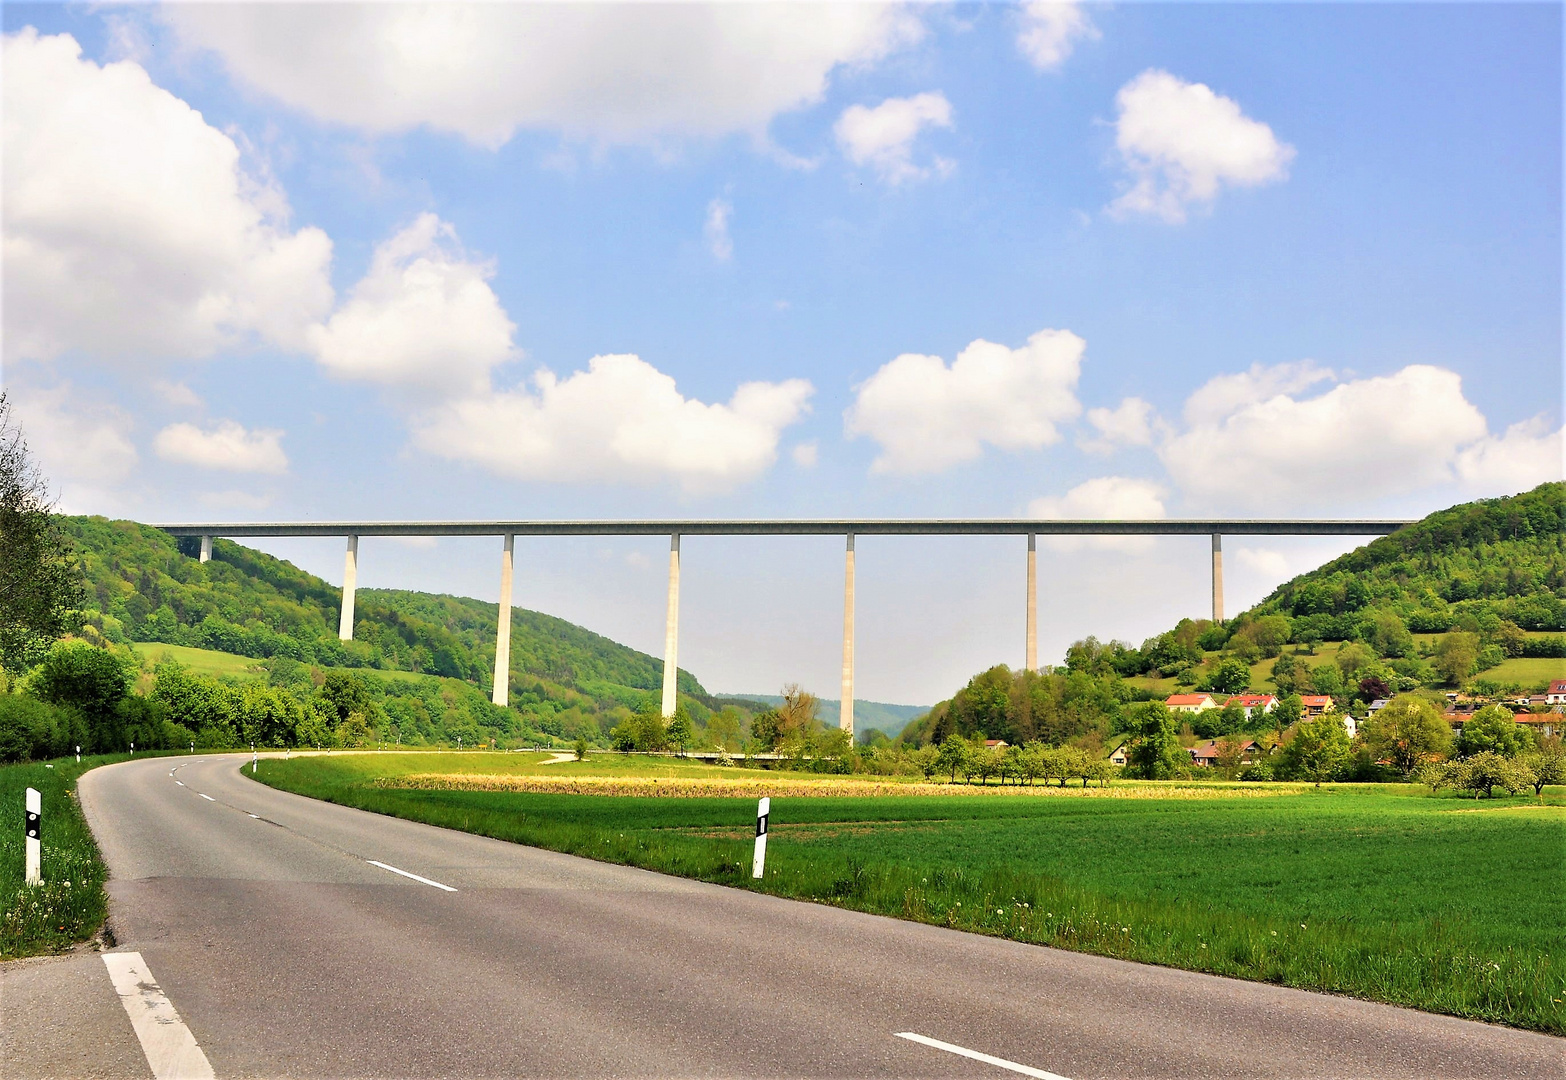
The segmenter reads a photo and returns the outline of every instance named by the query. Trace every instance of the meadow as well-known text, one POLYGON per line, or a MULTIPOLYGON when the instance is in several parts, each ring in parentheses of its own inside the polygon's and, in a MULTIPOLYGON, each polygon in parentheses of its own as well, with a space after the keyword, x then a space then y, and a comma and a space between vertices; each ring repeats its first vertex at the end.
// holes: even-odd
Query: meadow
POLYGON ((1559 1034, 1566 1032, 1566 934, 1559 916, 1566 857, 1566 791, 1548 788, 1544 798, 1457 799, 1412 786, 1164 785, 1120 782, 1107 789, 990 789, 977 797, 919 794, 834 795, 831 780, 801 789, 789 775, 655 759, 591 756, 588 761, 547 764, 536 754, 370 754, 264 761, 259 779, 282 788, 370 810, 590 857, 796 898, 1064 948, 1371 999, 1559 1034), (615 776, 644 785, 751 781, 747 797, 620 796, 546 790, 503 790, 504 784, 602 782, 615 776), (756 790, 774 796, 766 878, 749 878, 756 790))

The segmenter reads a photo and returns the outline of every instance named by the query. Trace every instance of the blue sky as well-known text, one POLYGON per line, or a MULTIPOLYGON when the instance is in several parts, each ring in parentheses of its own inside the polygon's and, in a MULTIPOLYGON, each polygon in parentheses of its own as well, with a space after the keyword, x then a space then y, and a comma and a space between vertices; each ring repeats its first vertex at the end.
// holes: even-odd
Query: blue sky
MULTIPOLYGON (((658 7, 5 6, 5 382, 67 509, 151 520, 683 516, 1408 516, 1561 477, 1561 10, 1558 4, 658 7)), ((990 662, 1021 662, 1021 543, 880 540, 860 543, 860 687, 872 699, 929 703, 990 662)), ((835 697, 841 541, 688 541, 680 660, 714 689, 764 691, 793 680, 835 697)), ((1167 540, 1046 550, 1043 658, 1087 632, 1137 639, 1207 607, 1203 544, 1167 540)), ((654 652, 662 649, 662 544, 562 540, 519 548, 518 599, 654 652)), ((494 597, 495 543, 364 544, 360 581, 494 597)), ((1353 541, 1230 542, 1231 610, 1353 541)), ((337 545, 287 541, 271 549, 337 580, 337 545)))

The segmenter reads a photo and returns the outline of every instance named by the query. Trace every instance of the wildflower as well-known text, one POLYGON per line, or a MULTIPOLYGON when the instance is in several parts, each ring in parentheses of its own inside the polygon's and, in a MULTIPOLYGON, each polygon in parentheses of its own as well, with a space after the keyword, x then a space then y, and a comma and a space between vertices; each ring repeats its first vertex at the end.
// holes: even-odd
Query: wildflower
POLYGON ((998 908, 997 910, 997 914, 999 915, 1003 915, 1005 914, 1004 909, 998 908))
POLYGON ((1203 950, 1207 948, 1207 944, 1202 942, 1200 946, 1203 950))
POLYGON ((1306 929, 1307 928, 1306 924, 1300 924, 1300 928, 1302 929, 1306 929))
POLYGON ((1274 930, 1270 932, 1272 936, 1278 936, 1278 931, 1274 930))

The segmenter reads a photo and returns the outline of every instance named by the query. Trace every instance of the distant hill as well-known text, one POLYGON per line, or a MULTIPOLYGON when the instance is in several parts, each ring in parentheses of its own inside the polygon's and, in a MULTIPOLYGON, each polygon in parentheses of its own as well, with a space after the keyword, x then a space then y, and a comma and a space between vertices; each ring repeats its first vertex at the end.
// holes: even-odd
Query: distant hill
MULTIPOLYGON (((1554 482, 1519 495, 1458 505, 1436 513, 1283 583, 1260 603, 1220 625, 1189 619, 1135 648, 1086 639, 1068 651, 1068 665, 1085 671, 1110 666, 1124 676, 1170 677, 1188 673, 1213 652, 1228 649, 1253 663, 1258 656, 1276 657, 1282 645, 1356 640, 1375 647, 1382 659, 1413 657, 1411 634, 1444 634, 1456 630, 1476 635, 1481 646, 1492 647, 1480 670, 1500 664, 1500 657, 1561 657, 1566 647, 1558 632, 1566 629, 1566 483, 1554 482)), ((1407 677, 1424 679, 1424 674, 1409 669, 1407 677)))
MULTIPOLYGON (((857 731, 877 729, 894 736, 900 733, 908 723, 930 711, 930 706, 912 706, 856 700, 854 702, 854 724, 857 731)), ((841 702, 837 699, 819 699, 819 719, 827 726, 837 726, 840 714, 841 702)), ((737 694, 725 696, 738 700, 756 702, 770 706, 781 704, 784 699, 779 695, 737 694)))
MULTIPOLYGON (((63 524, 78 546, 87 580, 86 622, 111 641, 168 643, 261 658, 279 656, 317 665, 416 672, 462 679, 487 690, 492 681, 498 605, 467 598, 397 590, 359 589, 353 642, 337 639, 340 589, 281 560, 226 540, 215 539, 211 562, 199 563, 193 546, 147 525, 94 517, 67 517, 63 524)), ((662 661, 558 618, 518 608, 512 612, 510 683, 512 703, 523 715, 543 719, 572 706, 592 713, 638 707, 661 687, 662 661)), ((702 716, 708 696, 694 676, 682 669, 678 688, 702 716)))

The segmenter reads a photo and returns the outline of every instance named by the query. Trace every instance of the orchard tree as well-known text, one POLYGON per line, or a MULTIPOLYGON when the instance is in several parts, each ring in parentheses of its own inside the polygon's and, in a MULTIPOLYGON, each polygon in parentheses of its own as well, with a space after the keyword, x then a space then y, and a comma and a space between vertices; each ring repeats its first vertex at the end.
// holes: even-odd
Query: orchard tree
POLYGON ((1557 738, 1548 742, 1535 751, 1521 755, 1521 761, 1529 771, 1529 782, 1537 795, 1542 795, 1543 786, 1566 784, 1566 750, 1557 738))
POLYGON ((0 390, 0 666, 18 671, 40 661, 52 642, 73 629, 73 614, 83 601, 82 575, 72 548, 55 517, 46 484, 29 453, 6 392, 0 390))
POLYGON ((682 757, 695 736, 692 722, 684 707, 680 705, 665 727, 664 736, 668 744, 672 746, 682 757))
POLYGON ((1146 702, 1132 710, 1133 740, 1128 755, 1128 771, 1143 779, 1170 779, 1185 775, 1191 759, 1179 744, 1178 729, 1174 715, 1162 702, 1146 702))
POLYGON ((951 734, 942 742, 936 760, 936 764, 940 772, 949 772, 952 783, 956 780, 957 773, 967 768, 971 754, 971 749, 967 741, 955 734, 951 734))

